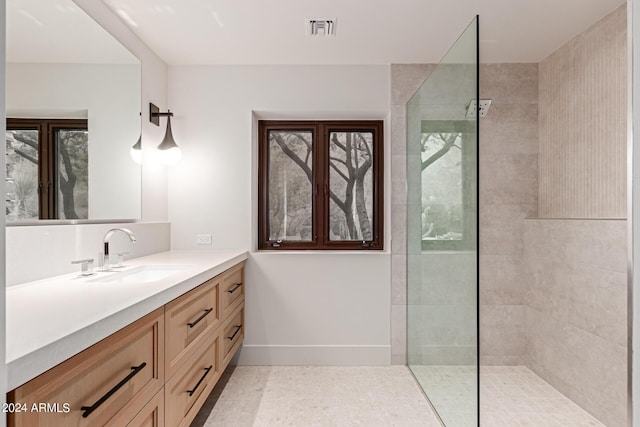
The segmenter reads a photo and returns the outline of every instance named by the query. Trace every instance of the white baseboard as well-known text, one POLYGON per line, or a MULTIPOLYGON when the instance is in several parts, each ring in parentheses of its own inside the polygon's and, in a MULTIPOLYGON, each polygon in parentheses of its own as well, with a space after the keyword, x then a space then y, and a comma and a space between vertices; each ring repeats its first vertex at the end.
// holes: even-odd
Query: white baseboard
POLYGON ((330 346, 316 345, 306 346, 284 345, 243 345, 239 352, 238 365, 261 365, 265 366, 290 365, 347 366, 385 366, 391 364, 391 346, 386 345, 376 346, 330 346))

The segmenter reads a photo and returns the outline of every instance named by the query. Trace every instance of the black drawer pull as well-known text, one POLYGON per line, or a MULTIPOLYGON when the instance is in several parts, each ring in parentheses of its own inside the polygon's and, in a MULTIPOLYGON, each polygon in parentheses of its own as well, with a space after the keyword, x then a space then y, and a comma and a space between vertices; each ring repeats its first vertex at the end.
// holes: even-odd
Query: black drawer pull
POLYGON ((238 325, 234 326, 237 328, 236 331, 230 336, 226 338, 232 341, 241 329, 243 325, 238 325))
POLYGON ((197 319, 193 322, 192 323, 188 323, 189 328, 193 328, 195 326, 205 317, 211 312, 213 311, 213 308, 208 308, 210 309, 205 309, 203 314, 197 319))
POLYGON ((89 406, 83 406, 80 408, 83 412, 82 417, 87 418, 88 416, 105 402, 122 387, 146 366, 146 362, 143 362, 141 365, 132 367, 131 366, 132 372, 128 375, 115 386, 111 389, 97 401, 93 405, 89 406))
POLYGON ((192 396, 205 378, 208 374, 212 368, 212 365, 208 366, 210 367, 204 369, 205 371, 204 375, 203 375, 197 383, 192 390, 188 390, 187 392, 189 396, 192 396))
POLYGON ((238 283, 233 289, 227 290, 227 293, 231 294, 236 291, 236 290, 242 286, 242 283, 238 283))

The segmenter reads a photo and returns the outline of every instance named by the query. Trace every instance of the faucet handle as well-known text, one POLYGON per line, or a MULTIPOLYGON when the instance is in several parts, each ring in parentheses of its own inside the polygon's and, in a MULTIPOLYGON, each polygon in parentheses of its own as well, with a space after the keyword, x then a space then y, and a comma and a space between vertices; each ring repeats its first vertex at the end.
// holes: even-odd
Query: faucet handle
POLYGON ((113 267, 115 268, 119 268, 124 267, 124 263, 123 265, 124 260, 124 256, 130 254, 130 252, 120 252, 122 253, 117 253, 117 265, 113 267))
POLYGON ((83 276, 89 276, 93 274, 93 265, 94 259, 92 258, 86 258, 88 259, 84 259, 71 261, 72 264, 81 264, 81 271, 80 275, 83 276))

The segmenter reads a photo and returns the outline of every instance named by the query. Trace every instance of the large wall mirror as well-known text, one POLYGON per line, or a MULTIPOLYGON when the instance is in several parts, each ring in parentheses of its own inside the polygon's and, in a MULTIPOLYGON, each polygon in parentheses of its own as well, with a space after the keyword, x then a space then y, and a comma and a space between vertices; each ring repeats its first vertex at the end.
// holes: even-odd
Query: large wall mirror
POLYGON ((71 0, 7 0, 6 100, 7 118, 6 146, 7 224, 44 223, 40 220, 81 221, 113 221, 141 218, 141 166, 130 156, 130 150, 140 137, 141 73, 139 60, 71 0))

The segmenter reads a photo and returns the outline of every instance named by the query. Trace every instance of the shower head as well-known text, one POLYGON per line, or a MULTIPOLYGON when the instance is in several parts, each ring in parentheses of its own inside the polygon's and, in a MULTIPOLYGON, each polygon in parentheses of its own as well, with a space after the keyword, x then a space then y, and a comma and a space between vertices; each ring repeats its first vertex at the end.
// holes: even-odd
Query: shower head
POLYGON ((487 114, 492 101, 493 100, 487 99, 479 100, 473 99, 469 103, 466 110, 466 118, 476 118, 476 111, 478 110, 480 118, 484 118, 487 114), (479 108, 478 105, 478 100, 479 102, 479 108))

